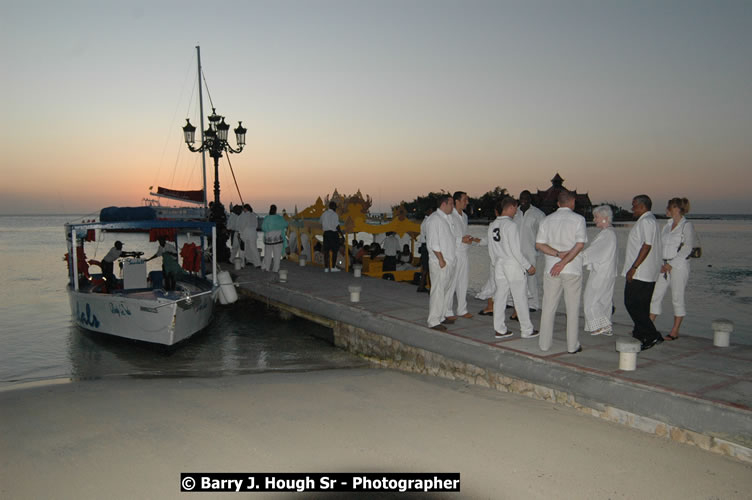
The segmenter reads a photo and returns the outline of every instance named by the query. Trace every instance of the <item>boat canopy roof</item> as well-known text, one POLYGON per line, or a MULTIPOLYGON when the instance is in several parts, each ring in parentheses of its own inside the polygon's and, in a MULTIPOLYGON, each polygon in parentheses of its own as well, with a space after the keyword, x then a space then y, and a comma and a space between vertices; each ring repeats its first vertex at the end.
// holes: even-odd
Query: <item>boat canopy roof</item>
POLYGON ((75 229, 80 238, 84 236, 88 230, 115 230, 134 229, 139 230, 162 229, 173 229, 200 232, 205 235, 210 236, 215 225, 213 222, 189 220, 146 220, 132 221, 110 222, 101 222, 65 223, 66 234, 70 234, 71 231, 75 229))
POLYGON ((100 214, 100 221, 105 222, 112 222, 141 221, 158 219, 155 209, 149 206, 129 207, 117 207, 113 206, 101 209, 100 214))

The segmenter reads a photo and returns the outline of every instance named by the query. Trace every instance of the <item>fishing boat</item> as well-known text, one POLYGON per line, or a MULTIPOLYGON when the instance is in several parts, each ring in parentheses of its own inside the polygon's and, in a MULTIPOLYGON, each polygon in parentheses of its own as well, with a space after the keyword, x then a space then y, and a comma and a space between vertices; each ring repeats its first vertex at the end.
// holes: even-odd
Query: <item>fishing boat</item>
POLYGON ((208 326, 213 316, 215 300, 221 292, 226 299, 222 302, 230 302, 237 298, 228 272, 217 273, 216 250, 213 245, 216 240, 216 226, 209 222, 178 220, 146 220, 148 221, 94 222, 65 225, 69 279, 67 288, 73 321, 84 330, 165 346, 172 346, 187 339, 208 326), (107 283, 103 274, 89 273, 89 266, 100 263, 87 260, 84 245, 95 240, 102 231, 118 231, 124 229, 155 231, 158 235, 173 234, 177 248, 178 238, 188 232, 200 236, 200 245, 192 247, 196 258, 190 272, 177 273, 174 286, 170 290, 164 289, 162 271, 153 271, 147 274, 146 263, 136 252, 123 260, 121 279, 116 278, 114 283, 107 283), (212 243, 210 274, 205 268, 209 263, 202 257, 209 238, 212 243))

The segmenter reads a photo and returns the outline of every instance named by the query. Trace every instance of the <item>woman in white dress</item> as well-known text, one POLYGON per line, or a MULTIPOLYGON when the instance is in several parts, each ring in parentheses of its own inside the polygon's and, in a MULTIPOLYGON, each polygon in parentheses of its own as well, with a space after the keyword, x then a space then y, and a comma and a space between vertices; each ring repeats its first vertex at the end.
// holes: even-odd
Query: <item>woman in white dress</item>
POLYGON ((684 294, 689 275, 689 256, 695 244, 695 234, 693 225, 683 216, 689 212, 690 204, 687 198, 672 198, 668 203, 666 214, 671 218, 664 227, 661 233, 662 256, 663 262, 658 279, 655 286, 650 307, 650 317, 653 322, 662 311, 662 301, 668 288, 671 288, 672 303, 674 311, 674 322, 670 334, 664 340, 676 340, 679 335, 679 329, 686 312, 684 294))
POLYGON ((583 252, 584 264, 590 272, 584 293, 584 303, 585 331, 589 331, 593 335, 612 335, 613 290, 617 273, 617 240, 616 235, 611 225, 613 215, 611 208, 607 205, 600 205, 593 210, 593 218, 596 225, 601 230, 591 244, 583 252))

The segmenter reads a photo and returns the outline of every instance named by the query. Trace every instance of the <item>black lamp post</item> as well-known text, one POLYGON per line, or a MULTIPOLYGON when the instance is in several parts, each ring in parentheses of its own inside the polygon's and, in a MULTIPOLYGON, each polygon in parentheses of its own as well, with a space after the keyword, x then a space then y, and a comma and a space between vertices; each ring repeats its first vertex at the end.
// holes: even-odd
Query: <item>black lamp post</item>
POLYGON ((194 147, 196 127, 187 119, 187 123, 183 128, 185 141, 190 151, 195 152, 207 151, 214 162, 214 201, 211 208, 210 218, 218 227, 218 259, 225 261, 229 259, 229 251, 226 247, 227 236, 225 210, 220 201, 219 164, 219 159, 223 156, 223 152, 236 154, 241 152, 245 145, 245 135, 247 131, 242 125, 242 121, 234 131, 236 135, 237 149, 232 148, 228 142, 228 132, 231 126, 226 124, 223 116, 217 115, 213 107, 212 114, 208 117, 209 127, 203 132, 203 143, 198 147, 194 147))
POLYGON ((226 124, 223 116, 217 115, 213 107, 212 114, 208 117, 209 123, 209 127, 204 133, 204 139, 202 145, 196 148, 192 145, 195 143, 195 133, 196 129, 187 118, 187 123, 183 128, 185 140, 191 152, 198 152, 207 151, 214 160, 214 171, 215 175, 214 188, 214 204, 220 203, 220 193, 218 172, 219 164, 219 160, 222 156, 223 152, 232 153, 240 153, 243 149, 245 145, 245 135, 247 131, 242 125, 242 121, 234 131, 236 135, 237 149, 233 149, 228 142, 228 133, 230 125, 226 124))

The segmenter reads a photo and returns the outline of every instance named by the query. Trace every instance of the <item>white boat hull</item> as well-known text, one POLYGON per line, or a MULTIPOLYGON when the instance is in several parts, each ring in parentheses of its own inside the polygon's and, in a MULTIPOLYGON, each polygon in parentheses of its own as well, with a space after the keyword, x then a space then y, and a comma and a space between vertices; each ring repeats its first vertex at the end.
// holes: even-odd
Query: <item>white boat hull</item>
POLYGON ((188 300, 179 295, 161 296, 159 292, 147 291, 135 293, 127 293, 105 294, 76 291, 68 287, 68 292, 73 321, 82 328, 91 331, 140 341, 169 346, 179 343, 205 328, 211 320, 213 315, 216 290, 193 296, 188 300))

